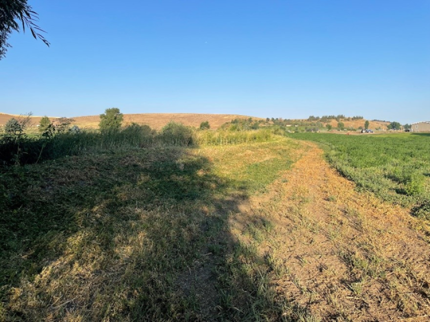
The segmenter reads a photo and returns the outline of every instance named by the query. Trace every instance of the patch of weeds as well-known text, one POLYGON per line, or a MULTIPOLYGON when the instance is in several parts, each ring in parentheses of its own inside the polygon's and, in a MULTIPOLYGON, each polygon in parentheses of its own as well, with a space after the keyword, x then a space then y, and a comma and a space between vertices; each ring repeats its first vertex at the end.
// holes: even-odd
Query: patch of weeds
POLYGON ((424 188, 425 178, 423 175, 415 174, 410 177, 405 186, 405 191, 408 196, 418 196, 424 193, 424 188))
POLYGON ((247 233, 254 238, 253 239, 260 243, 265 240, 267 234, 271 232, 274 228, 274 227, 273 223, 269 220, 265 218, 261 217, 262 218, 256 218, 251 222, 247 224, 246 233, 247 233))
POLYGON ((302 294, 304 294, 309 291, 308 290, 306 287, 307 286, 302 285, 301 281, 300 280, 296 275, 292 274, 291 273, 291 278, 294 285, 299 289, 302 294))
POLYGON ((346 212, 346 214, 354 226, 358 231, 363 232, 365 224, 365 219, 363 215, 359 212, 357 210, 348 208, 346 212))
POLYGON ((358 296, 361 296, 363 292, 363 282, 354 282, 350 284, 349 287, 354 294, 358 296))
POLYGON ((251 224, 248 224, 246 231, 253 239, 259 243, 261 243, 264 239, 264 232, 258 227, 254 224, 250 223, 251 224))
POLYGON ((290 273, 290 271, 285 262, 286 261, 275 257, 271 254, 267 254, 265 257, 266 262, 270 269, 274 272, 276 277, 279 278, 283 277, 285 275, 290 273))
POLYGON ((336 202, 337 200, 336 196, 330 195, 327 199, 327 201, 332 202, 336 202))
POLYGON ((327 229, 327 236, 329 240, 334 241, 338 239, 341 236, 340 227, 337 225, 330 224, 327 229))
POLYGON ((273 231, 275 227, 272 221, 268 220, 269 219, 262 218, 261 221, 262 221, 262 225, 264 229, 267 232, 265 233, 269 233, 273 231))
POLYGON ((258 321, 262 320, 275 321, 283 320, 282 316, 285 303, 276 299, 275 293, 270 285, 269 268, 266 260, 257 256, 255 247, 246 245, 239 243, 236 247, 234 254, 228 261, 227 271, 219 272, 218 279, 222 289, 220 305, 221 315, 224 319, 237 321, 239 320, 243 321, 247 320, 258 321))
POLYGON ((427 201, 418 206, 414 207, 412 210, 412 215, 416 217, 421 219, 430 220, 430 201, 427 201))
POLYGON ((308 203, 312 200, 311 199, 309 196, 309 191, 307 187, 305 186, 298 186, 296 187, 295 187, 291 197, 290 196, 291 200, 296 201, 299 205, 303 205, 308 203))
POLYGON ((290 305, 285 305, 285 308, 282 317, 282 321, 291 321, 310 322, 319 322, 322 320, 312 315, 306 307, 301 306, 297 304, 296 304, 292 306, 290 305))
POLYGON ((222 254, 223 253, 223 249, 225 246, 226 245, 216 244, 211 244, 209 245, 208 246, 208 251, 214 255, 218 256, 222 254))
POLYGON ((358 273, 358 276, 360 277, 368 276, 374 278, 380 277, 384 277, 385 273, 382 268, 383 259, 373 254, 366 257, 362 255, 355 253, 349 252, 341 253, 340 256, 344 261, 351 269, 353 273, 358 273))

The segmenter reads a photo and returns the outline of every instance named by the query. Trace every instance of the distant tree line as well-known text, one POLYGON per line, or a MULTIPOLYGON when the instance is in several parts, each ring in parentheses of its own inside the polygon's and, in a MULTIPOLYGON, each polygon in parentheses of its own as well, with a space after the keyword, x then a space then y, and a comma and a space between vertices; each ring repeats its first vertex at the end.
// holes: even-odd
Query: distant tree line
POLYGON ((236 118, 231 121, 224 124, 220 127, 223 130, 236 131, 253 130, 257 130, 263 122, 263 120, 255 120, 251 118, 245 119, 238 119, 236 118))
POLYGON ((319 121, 325 123, 329 122, 333 120, 339 121, 344 120, 348 121, 355 120, 360 120, 365 118, 362 116, 358 116, 346 117, 345 115, 341 114, 338 115, 325 115, 320 117, 318 116, 312 116, 314 115, 309 116, 307 120, 310 121, 319 121))

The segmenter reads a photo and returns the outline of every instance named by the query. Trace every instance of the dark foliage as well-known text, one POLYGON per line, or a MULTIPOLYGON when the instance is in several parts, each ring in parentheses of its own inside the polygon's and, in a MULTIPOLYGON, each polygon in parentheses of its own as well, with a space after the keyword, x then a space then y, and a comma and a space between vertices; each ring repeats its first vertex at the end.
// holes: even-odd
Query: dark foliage
POLYGON ((208 121, 204 121, 206 122, 202 122, 200 125, 199 129, 201 130, 205 130, 210 129, 210 125, 208 121))
POLYGON ((123 115, 118 108, 110 108, 106 109, 105 113, 100 115, 100 121, 99 126, 101 131, 118 131, 121 127, 123 119, 123 115))
POLYGON ((27 27, 35 39, 40 39, 48 46, 51 44, 46 40, 42 34, 44 31, 34 22, 38 20, 38 14, 27 4, 27 0, 1 0, 0 3, 0 60, 6 56, 7 48, 11 47, 7 40, 12 32, 13 31, 19 31, 21 25, 24 32, 27 27))

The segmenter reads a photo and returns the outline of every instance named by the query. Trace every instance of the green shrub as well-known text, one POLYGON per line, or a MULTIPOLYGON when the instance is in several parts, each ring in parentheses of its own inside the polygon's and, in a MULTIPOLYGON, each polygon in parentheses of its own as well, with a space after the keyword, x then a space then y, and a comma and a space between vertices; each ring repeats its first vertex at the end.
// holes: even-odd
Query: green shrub
POLYGON ((255 130, 259 129, 259 121, 255 121, 251 118, 247 118, 249 119, 235 119, 229 122, 224 123, 221 127, 220 129, 222 130, 237 131, 244 131, 255 130))
POLYGON ((424 191, 424 186, 425 178, 423 175, 417 174, 413 174, 408 181, 405 186, 405 191, 407 195, 412 196, 416 196, 422 194, 424 191))
POLYGON ((144 146, 148 146, 153 144, 155 139, 156 131, 152 129, 147 125, 139 125, 133 122, 132 124, 123 129, 118 136, 120 137, 121 141, 125 141, 129 145, 142 147, 144 146))
POLYGON ((51 124, 51 123, 50 119, 46 116, 45 116, 40 120, 39 127, 39 132, 44 133, 47 131, 51 124))
POLYGON ((173 122, 171 122, 162 128, 159 137, 162 143, 170 145, 187 146, 191 146, 195 144, 196 140, 193 129, 182 124, 173 122))
POLYGON ((412 213, 415 217, 423 219, 430 220, 430 201, 428 201, 412 209, 412 213))
POLYGON ((19 136, 23 134, 23 127, 20 123, 19 121, 14 118, 11 118, 6 124, 4 128, 4 130, 7 136, 11 137, 15 137, 19 136))
POLYGON ((12 164, 19 165, 22 157, 26 152, 23 150, 22 143, 26 138, 24 131, 27 121, 23 120, 19 121, 12 117, 6 124, 4 128, 5 133, 0 139, 0 165, 8 164, 12 164), (4 159, 1 157, 4 156, 4 159), (3 160, 7 160, 6 162, 3 160))
POLYGON ((65 133, 69 131, 71 123, 75 121, 74 120, 70 118, 63 117, 56 119, 53 123, 53 129, 55 133, 65 133))
POLYGON ((419 175, 415 173, 416 169, 411 165, 397 165, 392 171, 390 178, 396 182, 406 185, 415 179, 419 175))
POLYGON ((210 129, 210 125, 208 121, 204 121, 206 122, 202 122, 200 125, 199 129, 202 130, 206 130, 210 129))

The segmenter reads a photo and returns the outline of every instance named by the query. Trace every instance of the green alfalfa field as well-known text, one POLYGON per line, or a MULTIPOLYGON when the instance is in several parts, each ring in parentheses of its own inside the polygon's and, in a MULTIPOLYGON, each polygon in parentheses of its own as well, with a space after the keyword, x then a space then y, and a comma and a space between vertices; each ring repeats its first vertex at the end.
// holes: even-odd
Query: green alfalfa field
POLYGON ((266 129, 236 133, 202 131, 195 134, 194 144, 182 144, 153 136, 129 145, 127 133, 117 141, 112 137, 103 143, 95 136, 93 146, 49 155, 44 160, 27 164, 13 164, 1 168, 0 277, 0 319, 7 321, 274 321, 340 321, 427 320, 429 313, 429 234, 428 215, 429 176, 428 137, 410 134, 397 136, 293 135, 286 137, 266 129))

